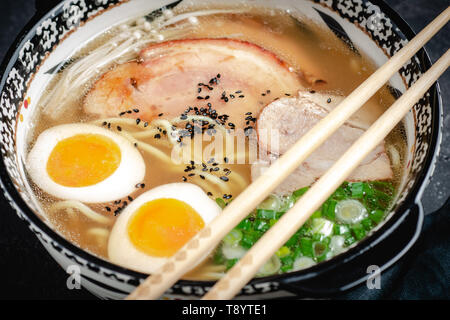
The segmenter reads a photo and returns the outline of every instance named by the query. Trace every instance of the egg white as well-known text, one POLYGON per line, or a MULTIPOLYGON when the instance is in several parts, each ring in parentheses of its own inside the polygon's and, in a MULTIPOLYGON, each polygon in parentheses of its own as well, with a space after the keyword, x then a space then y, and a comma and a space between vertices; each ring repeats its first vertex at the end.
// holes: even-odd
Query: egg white
POLYGON ((221 208, 213 200, 209 198, 201 188, 195 185, 188 183, 173 183, 160 186, 143 193, 128 205, 116 221, 110 235, 108 245, 108 251, 109 259, 114 263, 141 272, 148 273, 152 273, 156 271, 167 261, 168 257, 156 257, 148 255, 136 248, 130 240, 127 228, 130 220, 138 209, 147 202, 158 199, 175 199, 184 202, 189 205, 200 215, 204 222, 205 226, 210 222, 221 212, 221 208))
POLYGON ((92 125, 86 124, 66 124, 53 127, 42 132, 39 136, 27 157, 26 166, 28 172, 31 178, 38 187, 49 194, 61 199, 70 200, 76 200, 88 203, 97 203, 113 201, 124 197, 135 191, 138 183, 142 182, 145 176, 145 163, 143 158, 139 151, 127 140, 121 136, 109 130, 92 125), (84 187, 69 187, 61 185, 52 180, 47 171, 47 166, 48 158, 58 142, 68 138, 80 134, 96 134, 101 135, 110 139, 117 145, 121 153, 121 161, 118 168, 108 177, 96 184, 84 187))

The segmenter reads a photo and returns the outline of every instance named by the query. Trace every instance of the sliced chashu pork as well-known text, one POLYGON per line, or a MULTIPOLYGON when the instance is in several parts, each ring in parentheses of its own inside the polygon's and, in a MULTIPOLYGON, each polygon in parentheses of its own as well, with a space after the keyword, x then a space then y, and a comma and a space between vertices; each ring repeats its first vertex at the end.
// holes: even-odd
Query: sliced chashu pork
MULTIPOLYGON (((329 113, 331 100, 341 97, 312 93, 300 92, 297 98, 284 98, 273 102, 264 108, 257 121, 258 144, 260 149, 260 159, 252 165, 252 180, 256 179, 274 161, 285 152, 310 129, 329 113)), ((326 172, 364 132, 367 124, 359 119, 352 118, 340 128, 316 150, 274 191, 279 194, 288 194, 300 188, 310 185, 326 172)), ((351 181, 367 181, 391 179, 393 175, 389 158, 385 152, 384 141, 374 149, 353 172, 346 180, 351 181)))
POLYGON ((120 112, 136 108, 141 112, 125 116, 138 117, 148 122, 161 113, 165 119, 179 116, 188 106, 201 108, 210 103, 219 114, 229 114, 229 121, 234 123, 237 128, 243 128, 245 123, 245 113, 251 112, 256 116, 262 108, 276 98, 288 93, 292 94, 303 88, 300 75, 291 71, 286 64, 272 53, 256 45, 244 41, 227 39, 197 39, 193 40, 178 40, 165 42, 147 47, 140 54, 140 61, 134 61, 117 66, 102 76, 93 86, 84 101, 84 109, 87 113, 107 117, 117 116, 120 112), (218 79, 218 84, 209 84, 210 79, 218 79), (200 83, 206 84, 211 87, 197 86, 200 83), (222 99, 224 92, 228 102, 222 99))

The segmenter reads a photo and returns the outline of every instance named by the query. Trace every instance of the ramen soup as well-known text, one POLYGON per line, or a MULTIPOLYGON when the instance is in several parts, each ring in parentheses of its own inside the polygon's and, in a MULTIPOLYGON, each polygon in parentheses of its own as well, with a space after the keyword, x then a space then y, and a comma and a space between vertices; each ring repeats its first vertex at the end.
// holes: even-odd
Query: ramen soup
MULTIPOLYGON (((192 237, 213 219, 257 177, 375 70, 373 63, 362 54, 355 52, 328 30, 323 29, 305 18, 295 18, 285 12, 245 6, 239 9, 195 8, 166 12, 158 18, 148 16, 112 28, 79 50, 60 70, 41 98, 39 111, 29 138, 27 170, 47 218, 59 232, 81 248, 121 266, 147 273, 154 272, 192 237)), ((304 269, 337 255, 364 238, 385 219, 398 187, 405 149, 404 129, 400 124, 359 166, 346 181, 276 253, 259 271, 258 276, 278 274, 304 269)), ((232 230, 207 257, 185 275, 185 279, 211 280, 219 278, 241 258, 345 151, 395 99, 385 86, 297 169, 262 203, 232 230)))

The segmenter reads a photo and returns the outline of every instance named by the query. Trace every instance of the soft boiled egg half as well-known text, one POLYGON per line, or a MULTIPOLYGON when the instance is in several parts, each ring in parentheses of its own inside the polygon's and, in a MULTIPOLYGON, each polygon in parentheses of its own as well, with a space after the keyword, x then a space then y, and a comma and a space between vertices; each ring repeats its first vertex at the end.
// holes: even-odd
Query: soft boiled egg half
POLYGON ((114 225, 109 239, 108 248, 109 259, 116 264, 145 273, 152 273, 156 271, 172 256, 221 212, 221 208, 211 199, 205 193, 200 187, 189 183, 174 183, 160 186, 146 192, 138 197, 122 212, 114 225))
POLYGON ((87 203, 96 203, 113 201, 124 197, 135 191, 139 183, 143 181, 145 174, 145 164, 141 154, 130 142, 121 136, 107 129, 87 124, 67 124, 50 128, 42 132, 27 157, 27 169, 32 179, 42 190, 55 197, 68 200, 77 200, 87 203))

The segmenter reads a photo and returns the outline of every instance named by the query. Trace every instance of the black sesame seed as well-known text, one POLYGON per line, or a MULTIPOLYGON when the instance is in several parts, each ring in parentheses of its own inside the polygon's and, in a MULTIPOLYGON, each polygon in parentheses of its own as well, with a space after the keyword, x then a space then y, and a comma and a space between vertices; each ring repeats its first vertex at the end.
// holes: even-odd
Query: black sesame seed
POLYGON ((127 114, 131 114, 133 112, 131 110, 127 110, 126 112, 127 114))
POLYGON ((121 200, 117 200, 113 202, 115 203, 113 204, 117 204, 116 205, 121 203, 121 200))
POLYGON ((207 192, 208 197, 209 196, 210 196, 214 195, 210 192, 207 192))
POLYGON ((243 95, 239 95, 239 98, 244 98, 246 96, 243 95))
POLYGON ((291 96, 291 94, 287 93, 285 93, 285 96, 291 96))
POLYGON ((120 131, 122 131, 122 128, 119 126, 117 126, 117 130, 120 131))
POLYGON ((161 137, 161 135, 159 134, 155 134, 154 138, 156 139, 160 139, 161 137))
POLYGON ((126 112, 125 111, 120 113, 119 112, 119 116, 121 116, 125 115, 126 112))
POLYGON ((184 175, 182 178, 183 183, 184 182, 188 181, 187 180, 187 179, 184 175))
POLYGON ((136 120, 136 123, 138 126, 141 121, 138 117, 136 120))
POLYGON ((331 98, 328 98, 327 103, 331 103, 332 99, 331 101, 331 98))
POLYGON ((109 207, 105 207, 105 209, 109 212, 111 212, 111 208, 109 207))
POLYGON ((310 93, 313 94, 317 91, 314 90, 311 90, 310 93))
POLYGON ((134 200, 131 196, 128 196, 128 199, 130 202, 134 200))
POLYGON ((136 113, 139 113, 139 109, 136 108, 132 110, 136 113))
POLYGON ((138 147, 138 143, 134 143, 134 146, 137 147, 138 147))
POLYGON ((158 114, 158 118, 159 117, 163 116, 163 113, 159 113, 161 114, 158 114))
POLYGON ((229 161, 227 157, 224 157, 224 162, 227 163, 229 162, 227 161, 229 161))
POLYGON ((197 96, 198 101, 199 100, 203 100, 204 98, 200 96, 197 96))
POLYGON ((190 177, 195 176, 195 173, 192 173, 188 175, 190 177))
POLYGON ((106 126, 107 124, 107 122, 103 122, 102 125, 102 126, 106 126))
POLYGON ((149 123, 148 125, 148 122, 145 122, 144 125, 144 127, 148 127, 149 123))
POLYGON ((226 182, 229 181, 229 178, 225 176, 221 176, 220 179, 226 182))
POLYGON ((202 175, 200 175, 200 178, 204 180, 205 180, 205 177, 202 175))
POLYGON ((217 74, 216 78, 217 76, 217 78, 221 78, 221 74, 217 74))

